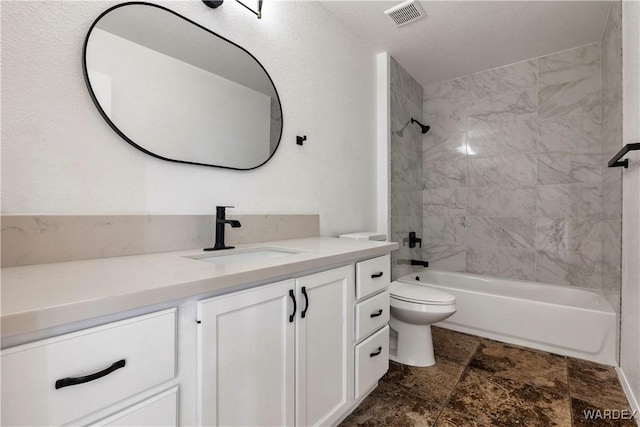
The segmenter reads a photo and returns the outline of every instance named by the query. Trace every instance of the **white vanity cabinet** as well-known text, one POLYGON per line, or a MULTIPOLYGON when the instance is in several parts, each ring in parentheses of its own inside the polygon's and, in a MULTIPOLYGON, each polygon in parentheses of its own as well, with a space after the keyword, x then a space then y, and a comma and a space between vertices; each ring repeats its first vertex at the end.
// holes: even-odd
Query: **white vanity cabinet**
POLYGON ((360 399, 375 386, 380 378, 387 372, 389 365, 389 329, 390 305, 388 287, 390 283, 390 258, 388 255, 356 263, 356 283, 355 328, 354 340, 355 344, 355 398, 360 399))
POLYGON ((354 271, 351 265, 198 302, 199 424, 220 426, 235 425, 255 426, 274 425, 328 425, 336 422, 350 407, 353 383, 353 307, 354 271))
MULTIPOLYGON (((175 398, 166 400, 140 403, 148 397, 143 393, 172 379, 176 374, 176 309, 174 308, 34 342, 3 350, 1 354, 2 372, 2 425, 59 425, 71 423, 93 423, 102 414, 122 411, 122 406, 131 406, 127 412, 110 419, 114 421, 127 416, 138 425, 177 425, 177 406, 175 398), (155 404, 153 411, 142 411, 148 405, 155 404), (121 406, 111 406, 126 400, 121 406)), ((177 387, 172 394, 177 395, 177 387)), ((103 425, 110 424, 108 419, 103 425)))

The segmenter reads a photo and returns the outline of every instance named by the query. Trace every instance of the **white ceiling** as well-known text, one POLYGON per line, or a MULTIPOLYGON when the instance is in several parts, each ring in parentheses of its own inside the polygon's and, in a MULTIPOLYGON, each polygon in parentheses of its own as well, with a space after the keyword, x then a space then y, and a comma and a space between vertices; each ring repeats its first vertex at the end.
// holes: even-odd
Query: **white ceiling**
POLYGON ((605 1, 420 1, 426 12, 426 17, 399 28, 383 12, 402 1, 338 1, 322 0, 323 5, 329 10, 355 34, 367 41, 378 51, 388 51, 422 86, 439 82, 594 42, 600 41, 609 8, 609 2, 605 1))

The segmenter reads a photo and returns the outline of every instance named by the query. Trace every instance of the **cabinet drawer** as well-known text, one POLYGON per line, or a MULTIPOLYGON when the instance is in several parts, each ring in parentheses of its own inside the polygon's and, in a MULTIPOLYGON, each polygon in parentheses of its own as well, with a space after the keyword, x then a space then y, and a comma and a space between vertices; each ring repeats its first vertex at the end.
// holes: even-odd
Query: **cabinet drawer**
POLYGON ((175 364, 176 309, 170 309, 8 349, 1 352, 2 374, 2 425, 59 425, 68 423, 170 379, 175 376, 175 364), (73 385, 66 385, 58 380, 82 377, 89 381, 73 385))
POLYGON ((141 426, 177 426, 178 422, 177 418, 178 386, 154 396, 115 414, 96 423, 92 423, 92 426, 141 426))
POLYGON ((356 263, 356 299, 361 299, 378 292, 383 289, 389 286, 390 282, 390 255, 384 256, 356 263))
POLYGON ((355 370, 356 374, 355 383, 355 398, 357 399, 374 386, 379 379, 387 372, 389 365, 389 326, 385 327, 357 346, 355 352, 355 359, 356 363, 355 370))
POLYGON ((365 300, 357 304, 355 312, 356 326, 355 337, 356 341, 366 337, 388 323, 389 319, 390 309, 389 292, 387 291, 365 300))

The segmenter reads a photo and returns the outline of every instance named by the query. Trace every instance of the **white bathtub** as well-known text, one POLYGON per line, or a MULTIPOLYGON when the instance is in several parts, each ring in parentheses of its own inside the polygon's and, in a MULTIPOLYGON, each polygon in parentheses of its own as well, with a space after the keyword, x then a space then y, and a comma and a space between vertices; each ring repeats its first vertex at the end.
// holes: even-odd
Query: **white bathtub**
POLYGON ((603 294, 597 291, 580 288, 549 285, 540 283, 424 269, 397 279, 402 282, 419 283, 441 289, 456 296, 457 312, 445 321, 439 322, 437 326, 505 342, 610 365, 617 365, 617 340, 616 336, 617 315, 603 294))

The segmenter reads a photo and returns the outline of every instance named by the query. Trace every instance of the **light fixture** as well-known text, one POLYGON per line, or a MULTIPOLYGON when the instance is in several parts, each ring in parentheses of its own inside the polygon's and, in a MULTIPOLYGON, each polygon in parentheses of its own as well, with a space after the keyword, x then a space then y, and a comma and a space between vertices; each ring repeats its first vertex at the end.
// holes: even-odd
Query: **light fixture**
MULTIPOLYGON (((236 0, 237 4, 238 3, 251 12, 256 15, 258 19, 261 19, 261 12, 263 0, 258 0, 257 3, 258 4, 257 11, 248 6, 240 0, 236 0)), ((202 0, 205 5, 211 8, 217 8, 223 4, 224 0, 202 0)))

